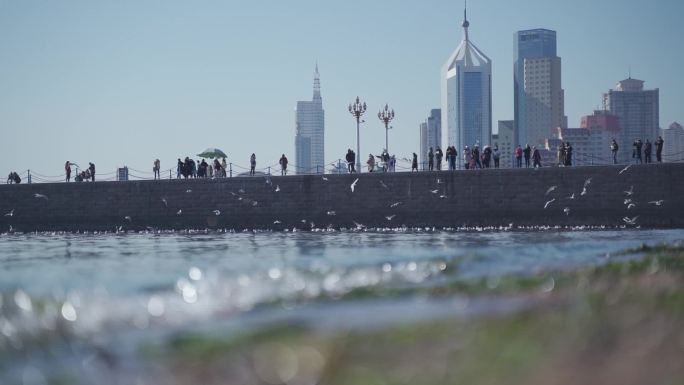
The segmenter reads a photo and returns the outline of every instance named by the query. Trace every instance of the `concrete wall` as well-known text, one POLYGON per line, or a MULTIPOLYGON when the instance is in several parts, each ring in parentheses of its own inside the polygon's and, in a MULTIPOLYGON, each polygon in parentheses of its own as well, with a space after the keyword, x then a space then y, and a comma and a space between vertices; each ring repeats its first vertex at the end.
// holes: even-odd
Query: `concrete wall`
POLYGON ((636 223, 644 227, 684 228, 684 164, 636 165, 619 175, 624 166, 498 170, 347 175, 312 176, 270 177, 270 185, 265 177, 212 180, 166 180, 156 181, 2 185, 0 189, 0 232, 7 232, 11 225, 15 231, 63 230, 68 231, 102 230, 113 231, 120 225, 125 231, 151 227, 165 229, 261 229, 310 228, 312 222, 318 227, 355 227, 355 222, 371 227, 415 227, 506 226, 512 223, 517 226, 552 225, 568 226, 585 225, 614 227, 625 224, 622 218, 639 216, 636 223), (628 210, 624 201, 631 197, 637 207, 628 210), (590 178, 586 195, 581 195, 585 181, 590 178), (635 194, 629 197, 623 192, 632 186, 635 194), (646 202, 664 200, 662 207, 646 202), (34 197, 35 193, 47 195, 47 200, 34 197), (353 194, 349 185, 358 178, 353 194), (552 199, 557 199, 545 209, 545 203, 552 199), (547 195, 550 186, 558 187, 547 195), (214 215, 213 210, 220 210, 221 215, 214 215), (12 210, 14 216, 4 216, 12 210), (575 199, 567 199, 574 192, 575 199))

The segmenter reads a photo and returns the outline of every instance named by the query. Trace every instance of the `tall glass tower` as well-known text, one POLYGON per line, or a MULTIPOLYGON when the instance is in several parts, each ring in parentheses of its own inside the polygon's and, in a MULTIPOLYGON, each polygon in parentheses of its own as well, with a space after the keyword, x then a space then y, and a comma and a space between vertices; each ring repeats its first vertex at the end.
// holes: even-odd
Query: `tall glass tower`
POLYGON ((324 138, 325 124, 320 85, 320 77, 318 69, 318 65, 316 65, 314 77, 313 96, 312 101, 301 101, 297 102, 296 113, 295 159, 296 174, 325 173, 324 138))
MULTIPOLYGON (((441 76, 442 86, 442 124, 447 128, 443 131, 442 146, 455 145, 460 155, 465 146, 488 145, 491 141, 492 131, 491 60, 470 41, 468 28, 470 24, 467 18, 467 13, 464 9, 464 19, 463 23, 464 33, 462 42, 443 67, 441 76)), ((463 158, 459 156, 459 162, 463 158)))
POLYGON ((564 92, 561 86, 561 60, 557 55, 556 32, 551 30, 542 29, 520 31, 515 34, 514 49, 514 126, 515 144, 543 145, 546 139, 551 137, 558 127, 567 128, 567 118, 564 114, 564 92))

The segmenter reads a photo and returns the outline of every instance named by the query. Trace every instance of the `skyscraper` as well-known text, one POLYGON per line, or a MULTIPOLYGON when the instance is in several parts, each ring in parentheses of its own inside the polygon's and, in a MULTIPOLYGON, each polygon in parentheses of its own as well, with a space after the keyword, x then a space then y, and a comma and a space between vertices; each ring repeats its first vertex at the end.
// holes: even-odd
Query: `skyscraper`
POLYGON ((630 78, 618 82, 615 88, 604 95, 604 109, 617 116, 622 130, 622 139, 620 143, 619 162, 631 162, 632 146, 633 141, 638 138, 645 142, 648 138, 652 143, 659 134, 659 90, 644 90, 644 81, 630 78))
POLYGON ((320 86, 320 77, 318 69, 318 65, 316 65, 314 78, 313 95, 312 101, 298 101, 296 109, 296 132, 295 143, 296 173, 300 174, 319 173, 325 173, 324 134, 325 123, 320 86))
POLYGON ((664 141, 663 152, 663 162, 680 162, 684 161, 684 127, 680 124, 674 121, 668 128, 660 131, 664 141))
POLYGON ((546 139, 552 137, 558 127, 567 128, 567 118, 564 113, 564 91, 561 84, 561 59, 557 56, 556 31, 541 29, 520 31, 515 34, 514 53, 514 128, 516 144, 524 145, 528 143, 540 147, 544 145, 546 139))
POLYGON ((441 146, 442 129, 441 128, 441 109, 432 109, 430 115, 426 121, 420 125, 420 147, 419 160, 420 158, 421 169, 425 169, 428 163, 427 156, 430 146, 434 149, 441 146))
POLYGON ((463 23, 464 33, 462 42, 443 67, 441 76, 442 88, 442 123, 446 128, 442 135, 442 146, 455 145, 460 155, 465 145, 472 146, 478 144, 482 146, 490 143, 492 134, 492 111, 491 84, 492 80, 491 71, 492 66, 491 60, 470 41, 468 28, 470 24, 467 18, 467 14, 464 9, 464 19, 463 23))

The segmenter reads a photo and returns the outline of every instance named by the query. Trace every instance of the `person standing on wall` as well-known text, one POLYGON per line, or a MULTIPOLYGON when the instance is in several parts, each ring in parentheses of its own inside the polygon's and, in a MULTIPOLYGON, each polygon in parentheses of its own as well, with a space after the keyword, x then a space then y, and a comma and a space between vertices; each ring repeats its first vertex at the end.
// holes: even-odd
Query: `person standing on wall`
POLYGON ((644 159, 646 164, 652 163, 652 146, 651 142, 647 139, 644 148, 644 159))
POLYGON ((493 154, 492 154, 494 162, 494 166, 497 170, 500 166, 500 154, 498 146, 498 144, 495 144, 495 146, 493 150, 493 154))
POLYGON ((283 176, 287 175, 287 170, 288 160, 284 153, 281 157, 279 163, 281 166, 281 176, 283 176))
MULTIPOLYGON (((250 176, 254 176, 255 175, 256 159, 255 153, 252 153, 251 157, 250 158, 250 176)), ((284 154, 283 155, 284 157, 284 154)))
POLYGON ((617 156, 619 148, 619 146, 615 139, 613 137, 610 147, 612 154, 613 160, 613 164, 617 164, 617 156))
POLYGON ((153 164, 153 167, 154 179, 161 179, 160 176, 160 160, 158 159, 156 159, 153 164))
POLYGON ((535 146, 533 149, 533 167, 535 168, 539 167, 540 168, 542 167, 541 162, 541 155, 539 151, 535 146))
POLYGON ((517 145, 516 149, 515 150, 515 156, 517 168, 522 168, 522 161, 523 151, 520 145, 517 145))
POLYGON ((412 163, 412 167, 411 172, 415 172, 414 171, 418 172, 418 158, 416 153, 413 153, 412 163))
POLYGON ((92 182, 95 182, 95 166, 91 161, 89 164, 90 177, 92 182))
POLYGON ((523 152, 525 160, 525 167, 528 168, 530 167, 530 155, 531 157, 532 150, 529 144, 528 143, 523 151, 523 152))
POLYGON ((571 167, 572 165, 572 161, 573 149, 570 143, 571 142, 566 142, 565 147, 565 166, 567 167, 571 167))
POLYGON ((433 171, 434 167, 434 158, 433 147, 430 147, 427 155, 428 159, 428 171, 433 171))
POLYGON ((656 150, 656 158, 658 163, 662 163, 662 153, 664 141, 662 137, 663 136, 658 136, 658 138, 655 142, 656 150))
POLYGON ((70 182, 71 176, 71 164, 68 160, 65 164, 66 182, 70 182))
POLYGON ((437 148, 435 152, 436 167, 437 171, 441 171, 443 155, 444 155, 440 147, 438 145, 437 148))

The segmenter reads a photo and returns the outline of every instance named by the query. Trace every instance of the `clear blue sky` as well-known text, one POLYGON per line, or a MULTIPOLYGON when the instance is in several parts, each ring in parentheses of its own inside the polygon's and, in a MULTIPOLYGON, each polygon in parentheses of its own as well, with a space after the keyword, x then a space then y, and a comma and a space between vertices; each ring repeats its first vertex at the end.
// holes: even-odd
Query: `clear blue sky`
MULTIPOLYGON (((195 154, 207 147, 221 147, 234 162, 247 166, 250 153, 257 152, 259 167, 275 163, 284 151, 294 162, 294 108, 297 100, 311 99, 314 63, 319 61, 326 119, 326 158, 333 161, 355 144, 355 124, 345 108, 358 93, 369 105, 369 113, 362 128, 362 153, 379 152, 384 143, 384 131, 375 114, 387 101, 397 112, 389 148, 403 158, 419 148, 418 124, 440 103, 439 69, 462 39, 462 1, 312 1, 184 1, 0 0, 0 171, 32 169, 44 174, 59 175, 66 159, 83 165, 92 160, 103 173, 122 165, 149 171, 155 158, 160 158, 164 169, 172 167, 179 156, 195 154)), ((626 76, 631 65, 633 77, 645 80, 647 88, 660 88, 661 126, 684 120, 684 48, 681 18, 684 13, 684 2, 677 0, 640 1, 632 0, 528 0, 524 1, 470 0, 471 39, 493 60, 493 121, 513 118, 513 35, 516 30, 541 27, 558 30, 558 51, 563 61, 563 83, 570 126, 578 126, 580 118, 600 105, 602 94, 626 76)))

